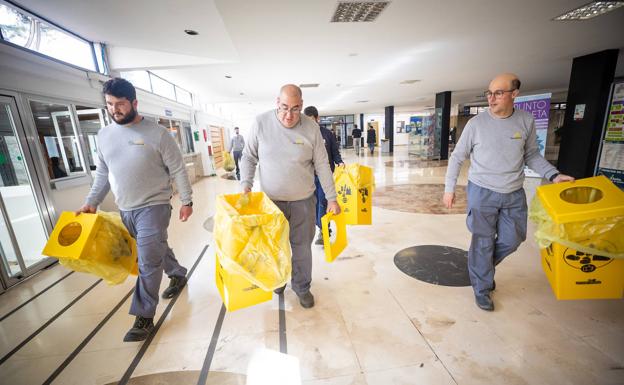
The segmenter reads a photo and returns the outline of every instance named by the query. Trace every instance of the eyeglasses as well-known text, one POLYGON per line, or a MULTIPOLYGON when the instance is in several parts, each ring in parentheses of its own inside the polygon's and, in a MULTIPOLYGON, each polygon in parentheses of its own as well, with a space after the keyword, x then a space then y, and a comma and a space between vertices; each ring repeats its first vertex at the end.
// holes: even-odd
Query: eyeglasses
POLYGON ((292 114, 297 114, 301 112, 301 107, 297 106, 290 108, 289 109, 287 105, 281 105, 278 107, 278 111, 286 114, 289 112, 292 114))
POLYGON ((493 92, 489 90, 488 90, 484 92, 484 96, 487 98, 494 96, 497 98, 501 98, 505 93, 515 91, 515 89, 510 89, 512 90, 497 90, 493 92))

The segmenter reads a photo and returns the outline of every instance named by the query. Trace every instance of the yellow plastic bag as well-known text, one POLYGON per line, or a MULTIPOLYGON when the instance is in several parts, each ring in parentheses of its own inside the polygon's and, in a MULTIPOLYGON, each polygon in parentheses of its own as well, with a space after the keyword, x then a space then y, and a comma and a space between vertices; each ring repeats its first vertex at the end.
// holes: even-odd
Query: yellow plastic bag
POLYGON ((247 194, 218 195, 216 205, 216 211, 214 219, 214 233, 216 252, 223 267, 227 272, 239 274, 252 283, 266 291, 271 291, 286 284, 291 274, 291 252, 289 240, 289 225, 283 214, 275 204, 262 192, 254 192, 247 194))
POLYGON ((529 217, 537 226, 535 237, 540 248, 547 248, 554 242, 584 253, 614 258, 624 258, 624 216, 617 215, 610 217, 604 217, 558 224, 554 222, 537 196, 532 201, 529 212, 529 217))
POLYGON ((223 167, 225 171, 230 172, 234 170, 235 168, 235 164, 234 160, 229 152, 224 152, 223 159, 224 157, 223 167))
POLYGON ((332 262, 340 255, 347 245, 347 235, 345 218, 343 212, 337 216, 330 212, 321 218, 322 229, 324 244, 325 262, 332 262), (329 222, 333 220, 336 225, 336 237, 334 243, 331 243, 329 231, 329 222))
POLYGON ((367 225, 372 223, 372 197, 374 186, 374 177, 372 168, 355 163, 347 165, 344 167, 337 167, 334 172, 335 185, 338 198, 338 202, 344 215, 346 224, 353 225, 367 225))
POLYGON ((63 212, 56 225, 42 253, 48 256, 57 258, 62 265, 74 271, 89 273, 102 278, 110 285, 120 284, 125 281, 129 274, 138 275, 136 242, 130 235, 122 222, 118 213, 99 212, 95 214, 81 214, 77 216, 71 212, 63 212))

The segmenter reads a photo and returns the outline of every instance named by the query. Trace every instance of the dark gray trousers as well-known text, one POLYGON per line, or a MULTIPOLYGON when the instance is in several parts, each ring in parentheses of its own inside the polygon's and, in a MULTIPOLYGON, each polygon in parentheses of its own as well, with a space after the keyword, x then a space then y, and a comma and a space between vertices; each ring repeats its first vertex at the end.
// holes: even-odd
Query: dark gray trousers
POLYGON ((315 233, 316 202, 316 198, 313 194, 310 198, 298 201, 274 201, 278 208, 282 211, 289 223, 290 237, 290 242, 292 254, 292 277, 291 284, 294 291, 300 295, 306 292, 310 289, 312 278, 312 255, 311 246, 315 233))
POLYGON ((507 256, 514 252, 526 238, 527 226, 527 206, 525 193, 522 188, 510 193, 498 193, 469 182, 467 188, 468 209, 467 226, 472 234, 472 238, 468 255, 468 266, 470 279, 475 295, 483 295, 489 293, 493 285, 495 270, 495 266, 507 256))
POLYGON ((178 263, 172 250, 167 244, 167 230, 170 220, 172 207, 168 204, 162 204, 129 211, 121 211, 121 216, 124 224, 133 238, 137 240, 138 262, 139 272, 129 313, 135 315, 153 319, 159 299, 159 291, 163 270, 169 276, 186 276, 187 270, 178 263))

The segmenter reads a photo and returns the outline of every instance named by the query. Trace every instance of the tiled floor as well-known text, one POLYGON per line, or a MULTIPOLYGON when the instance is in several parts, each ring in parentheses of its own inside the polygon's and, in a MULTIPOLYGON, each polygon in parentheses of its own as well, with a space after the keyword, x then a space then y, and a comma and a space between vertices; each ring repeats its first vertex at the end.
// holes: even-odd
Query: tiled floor
MULTIPOLYGON (((376 186, 391 200, 393 186, 402 193, 394 197, 408 209, 383 205, 374 209, 372 226, 348 227, 350 245, 335 263, 325 264, 321 248, 314 245, 314 293, 318 304, 310 310, 301 309, 292 290, 285 291, 285 306, 287 353, 298 359, 301 382, 308 385, 471 384, 624 384, 624 300, 556 301, 541 269, 538 249, 532 237, 498 268, 494 312, 484 312, 475 307, 471 287, 444 287, 421 282, 407 276, 394 267, 393 258, 397 251, 414 245, 439 244, 468 249, 469 238, 464 214, 432 214, 424 209, 437 202, 439 193, 428 187, 410 189, 410 185, 438 185, 444 182, 445 167, 412 160, 400 146, 394 156, 360 156, 360 161, 375 168, 376 186)), ((134 285, 130 280, 116 287, 100 283, 0 365, 1 384, 43 384, 65 360, 66 364, 50 384, 117 384, 141 348, 141 343, 124 343, 121 339, 134 320, 127 314, 129 299, 105 322, 101 322, 134 285), (103 325, 71 360, 67 359, 99 324, 103 325)), ((198 259, 205 245, 210 245, 183 291, 133 372, 131 384, 196 384, 213 337, 222 303, 214 284, 214 250, 210 233, 203 226, 214 213, 214 195, 238 191, 237 182, 216 177, 207 178, 194 185, 195 213, 187 223, 172 221, 169 240, 179 260, 190 269, 198 259)), ((208 384, 245 384, 248 365, 259 349, 280 350, 278 297, 271 301, 225 315, 210 365, 208 384)), ((89 287, 98 279, 76 272, 0 323, 0 357, 7 354, 89 287)), ((62 266, 55 266, 0 296, 0 317, 68 273, 62 266)), ((528 196, 533 194, 537 181, 526 181, 528 196)), ((156 316, 160 317, 170 301, 161 301, 156 316)), ((351 149, 344 154, 347 162, 356 161, 351 149)), ((459 183, 466 184, 465 171, 459 183)))

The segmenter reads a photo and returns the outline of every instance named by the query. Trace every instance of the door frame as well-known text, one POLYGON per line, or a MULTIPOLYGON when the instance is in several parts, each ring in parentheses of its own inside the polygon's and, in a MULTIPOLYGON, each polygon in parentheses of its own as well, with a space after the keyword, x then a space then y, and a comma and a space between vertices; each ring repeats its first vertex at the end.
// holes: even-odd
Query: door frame
MULTIPOLYGON (((9 106, 10 114, 12 121, 14 133, 21 150, 28 175, 31 189, 33 193, 38 212, 43 225, 46 236, 49 237, 52 227, 52 223, 46 203, 44 190, 41 184, 41 176, 37 169, 32 147, 33 138, 29 136, 25 126, 24 114, 20 107, 20 99, 19 94, 12 92, 0 89, 0 102, 5 103, 9 106)), ((0 210, 7 227, 22 273, 20 276, 14 277, 1 265, 0 272, 2 279, 2 284, 5 290, 19 282, 23 279, 35 273, 44 268, 56 263, 56 259, 50 258, 45 258, 38 262, 28 267, 25 265, 2 198, 0 196, 0 210)))

